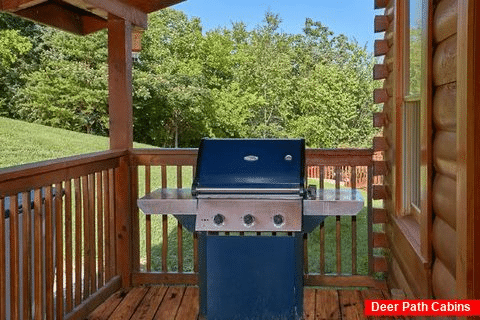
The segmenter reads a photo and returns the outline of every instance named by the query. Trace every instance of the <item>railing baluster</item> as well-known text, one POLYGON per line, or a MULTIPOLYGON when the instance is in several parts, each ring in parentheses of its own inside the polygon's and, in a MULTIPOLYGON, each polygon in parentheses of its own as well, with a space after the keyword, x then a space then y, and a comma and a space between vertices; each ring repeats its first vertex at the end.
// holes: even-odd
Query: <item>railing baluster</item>
POLYGON ((109 169, 109 187, 110 207, 109 212, 110 210, 110 225, 111 227, 109 231, 110 239, 110 254, 111 252, 109 264, 110 268, 110 273, 112 276, 116 274, 116 251, 115 220, 115 192, 116 194, 115 185, 115 180, 114 169, 109 169))
POLYGON ((373 259, 373 213, 372 205, 373 189, 372 185, 373 179, 373 164, 368 166, 367 191, 367 225, 368 247, 368 274, 372 276, 374 271, 373 264, 374 260, 373 259))
POLYGON ((82 298, 82 247, 82 211, 83 213, 81 183, 79 178, 74 179, 75 199, 75 301, 74 305, 80 305, 82 298))
MULTIPOLYGON (((162 215, 162 269, 163 273, 168 271, 167 266, 168 244, 168 216, 169 215, 166 214, 162 215)), ((167 188, 167 165, 162 165, 161 170, 162 188, 167 188)))
POLYGON ((91 273, 90 270, 90 257, 91 253, 90 246, 90 212, 89 197, 88 176, 81 176, 82 184, 82 194, 83 220, 83 282, 83 300, 90 296, 91 290, 90 281, 92 281, 90 278, 91 273))
POLYGON ((9 219, 10 225, 10 314, 12 319, 19 319, 19 303, 20 299, 19 292, 19 245, 18 241, 19 235, 18 227, 19 223, 18 210, 18 199, 16 194, 10 196, 10 215, 9 219))
POLYGON ((56 315, 57 319, 63 319, 63 314, 64 300, 63 287, 64 283, 63 282, 64 263, 63 252, 63 224, 62 220, 63 212, 63 204, 62 191, 63 193, 62 183, 58 183, 54 185, 56 190, 55 199, 55 239, 56 245, 55 245, 56 282, 56 305, 55 303, 56 311, 56 315))
MULTIPOLYGON (((340 216, 336 216, 336 268, 337 274, 341 274, 341 222, 341 218, 340 216)), ((335 166, 335 199, 338 200, 340 199, 340 184, 342 177, 342 167, 339 166, 335 166)))
POLYGON ((133 271, 135 272, 140 270, 140 246, 139 223, 139 210, 136 201, 138 197, 139 193, 139 179, 138 166, 130 167, 131 177, 131 198, 133 202, 132 205, 131 228, 132 228, 132 247, 133 271))
MULTIPOLYGON (((146 233, 145 237, 146 245, 146 271, 149 272, 151 271, 151 215, 147 214, 146 216, 145 214, 145 221, 146 233)), ((145 169, 145 194, 149 194, 151 190, 151 166, 146 164, 145 169)))
POLYGON ((31 217, 30 192, 22 192, 23 230, 23 250, 22 254, 23 260, 23 318, 27 319, 31 318, 31 279, 32 281, 31 272, 31 233, 31 217))
POLYGON ((43 274, 42 270, 43 262, 43 247, 42 222, 43 218, 42 217, 43 212, 42 207, 42 198, 41 189, 35 189, 34 194, 34 263, 34 309, 35 307, 34 313, 35 319, 42 319, 43 311, 43 292, 42 288, 43 280, 43 274))
POLYGON ((308 247, 308 235, 309 234, 305 233, 303 235, 303 241, 304 259, 304 274, 308 274, 309 270, 308 247))
POLYGON ((103 197, 104 205, 103 203, 104 213, 104 233, 103 231, 104 239, 104 252, 105 278, 105 282, 109 281, 113 275, 110 271, 110 254, 111 256, 110 248, 111 244, 110 243, 110 239, 109 234, 111 226, 110 223, 110 195, 109 197, 110 189, 108 171, 104 170, 102 173, 103 187, 103 197))
POLYGON ((320 228, 319 233, 320 240, 319 241, 320 251, 319 256, 319 260, 320 274, 325 274, 325 225, 324 221, 322 221, 319 228, 320 228))
MULTIPOLYGON (((197 232, 194 231, 192 235, 193 239, 193 256, 194 272, 197 273, 199 269, 198 252, 198 236, 197 232)), ((196 172, 196 167, 197 166, 193 165, 192 170, 192 180, 194 176, 195 178, 196 172)))
MULTIPOLYGON (((351 220, 352 243, 352 274, 356 274, 357 272, 357 221, 357 217, 352 215, 351 220)), ((352 200, 356 199, 356 185, 357 174, 356 176, 357 167, 352 165, 351 170, 351 174, 350 178, 352 194, 352 200)))
POLYGON ((6 262, 5 255, 7 251, 5 247, 6 246, 5 235, 5 219, 6 221, 5 212, 5 201, 3 197, 0 197, 0 318, 6 318, 6 262))
POLYGON ((46 282, 46 315, 47 319, 53 319, 54 315, 54 296, 53 292, 54 278, 53 255, 53 239, 54 231, 52 221, 53 217, 52 206, 53 195, 52 194, 52 186, 46 186, 45 189, 45 248, 46 282))
POLYGON ((72 245, 73 245, 72 238, 72 199, 71 180, 69 179, 65 181, 65 222, 65 271, 66 285, 65 287, 66 313, 70 312, 73 308, 73 287, 72 282, 73 284, 72 245))
POLYGON ((103 208, 103 196, 104 198, 102 187, 103 183, 102 172, 97 172, 96 175, 97 203, 96 201, 97 207, 97 261, 98 283, 98 287, 101 288, 104 284, 104 245, 103 241, 104 237, 103 228, 104 221, 103 208))
MULTIPOLYGON (((183 234, 182 225, 178 220, 177 222, 177 236, 178 268, 178 272, 183 272, 183 234)), ((181 165, 177 165, 177 188, 181 188, 183 187, 182 174, 182 167, 181 165)))
POLYGON ((88 231, 90 232, 88 245, 90 249, 89 261, 90 281, 90 293, 96 292, 97 288, 97 281, 96 262, 95 264, 96 256, 95 240, 96 236, 95 227, 96 222, 95 209, 95 174, 89 174, 87 180, 88 178, 89 212, 89 216, 88 220, 89 224, 88 231))
POLYGON ((318 180, 319 184, 318 188, 320 192, 319 193, 319 197, 322 201, 323 198, 324 190, 325 169, 325 166, 319 166, 319 176, 318 180))

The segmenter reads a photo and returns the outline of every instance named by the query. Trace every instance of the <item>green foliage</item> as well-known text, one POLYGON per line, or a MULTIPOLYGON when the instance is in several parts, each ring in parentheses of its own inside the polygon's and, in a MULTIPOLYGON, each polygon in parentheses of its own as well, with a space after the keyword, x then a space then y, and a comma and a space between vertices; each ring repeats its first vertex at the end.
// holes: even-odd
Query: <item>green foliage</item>
POLYGON ((10 66, 17 61, 18 57, 24 54, 30 50, 32 46, 28 39, 20 35, 18 31, 14 30, 0 30, 0 66, 3 68, 11 67, 10 66))
MULTIPOLYGON (((195 147, 203 136, 224 137, 305 137, 309 147, 369 147, 375 131, 371 124, 372 112, 376 111, 371 95, 375 85, 371 75, 374 58, 363 48, 343 35, 336 35, 320 22, 306 19, 303 34, 285 34, 281 30, 282 21, 278 14, 267 12, 262 23, 250 30, 241 22, 233 23, 230 28, 221 28, 203 33, 200 19, 187 17, 183 12, 166 9, 149 15, 149 28, 143 35, 141 53, 135 61, 133 73, 134 140, 164 147, 195 147)), ((30 51, 38 54, 17 60, 18 68, 0 78, 0 90, 3 84, 5 95, 4 105, 0 104, 0 114, 64 128, 103 135, 108 133, 107 67, 106 32, 99 32, 87 37, 79 37, 47 28, 26 26, 25 35, 34 46, 30 51)), ((5 26, 17 26, 21 23, 8 16, 0 16, 0 30, 5 26)))
POLYGON ((25 83, 15 97, 17 107, 16 112, 21 119, 56 127, 105 136, 108 132, 108 99, 107 70, 106 31, 83 37, 73 35, 47 28, 43 35, 43 42, 46 49, 41 52, 40 68, 25 76, 25 83))

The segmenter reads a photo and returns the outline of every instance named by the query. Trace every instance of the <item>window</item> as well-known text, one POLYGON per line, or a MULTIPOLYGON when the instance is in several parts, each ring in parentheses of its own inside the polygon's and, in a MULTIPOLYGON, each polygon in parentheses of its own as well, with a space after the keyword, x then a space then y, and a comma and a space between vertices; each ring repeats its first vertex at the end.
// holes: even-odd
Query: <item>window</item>
POLYGON ((409 6, 408 22, 406 24, 406 33, 407 37, 406 41, 408 50, 405 55, 408 60, 406 72, 406 77, 407 82, 406 87, 406 96, 420 96, 421 67, 422 47, 421 35, 422 37, 422 4, 423 0, 411 0, 407 2, 409 6))
POLYGON ((423 0, 411 0, 406 2, 404 53, 404 83, 403 124, 403 210, 405 215, 412 214, 418 221, 420 213, 421 182, 420 177, 421 160, 420 156, 421 144, 421 118, 422 106, 421 99, 422 49, 423 0))

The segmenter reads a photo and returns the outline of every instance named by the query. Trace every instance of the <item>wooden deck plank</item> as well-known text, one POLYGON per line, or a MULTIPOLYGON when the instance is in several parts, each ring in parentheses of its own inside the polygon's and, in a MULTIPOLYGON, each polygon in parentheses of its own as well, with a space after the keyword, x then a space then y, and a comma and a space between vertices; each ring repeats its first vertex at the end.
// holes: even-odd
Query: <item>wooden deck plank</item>
MULTIPOLYGON (((361 291, 361 294, 362 302, 365 300, 381 300, 386 298, 380 289, 368 289, 370 290, 365 290, 361 291)), ((393 319, 390 317, 368 317, 368 319, 381 319, 379 320, 393 319)))
POLYGON ((177 320, 197 320, 199 313, 199 291, 198 287, 187 287, 186 289, 176 317, 177 320))
POLYGON ((154 319, 153 318, 159 307, 167 291, 168 287, 166 286, 156 286, 150 288, 135 312, 130 320, 150 319, 154 319))
POLYGON ((316 290, 314 289, 305 289, 304 294, 304 320, 311 320, 315 319, 316 296, 316 290))
POLYGON ((148 291, 148 287, 136 287, 131 289, 125 297, 117 307, 109 318, 111 320, 117 319, 122 320, 130 319, 133 314, 144 297, 148 291))
POLYGON ((360 292, 357 290, 339 290, 339 300, 342 319, 367 319, 364 315, 363 304, 362 304, 360 292))
MULTIPOLYGON (((147 320, 153 319, 172 320, 197 320, 199 313, 199 287, 170 286, 153 286, 151 287, 137 287, 128 291, 122 290, 117 292, 108 299, 89 316, 87 320, 110 320, 114 319, 147 320)), ((364 315, 364 300, 371 299, 382 299, 389 298, 388 292, 377 289, 357 290, 343 290, 306 288, 304 294, 304 320, 323 319, 343 319, 347 320, 358 319, 367 319, 364 315)), ((391 317, 381 317, 376 319, 394 319, 391 317)))
POLYGON ((185 290, 185 286, 173 286, 169 287, 161 304, 156 314, 155 313, 154 319, 165 320, 174 320, 183 297, 185 290))
POLYGON ((339 301, 338 292, 335 290, 316 290, 316 307, 315 318, 316 320, 325 319, 340 319, 341 315, 339 305, 339 301))
POLYGON ((111 296, 102 304, 95 309, 90 315, 87 319, 90 320, 102 320, 109 319, 110 316, 126 296, 128 291, 124 290, 120 290, 111 296))

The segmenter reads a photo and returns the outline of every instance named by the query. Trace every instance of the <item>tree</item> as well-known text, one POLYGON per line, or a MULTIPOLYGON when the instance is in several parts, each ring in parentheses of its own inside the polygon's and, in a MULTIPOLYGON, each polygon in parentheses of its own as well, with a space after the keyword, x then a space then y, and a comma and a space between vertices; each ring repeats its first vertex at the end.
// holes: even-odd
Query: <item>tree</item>
POLYGON ((41 54, 41 66, 24 77, 25 85, 20 89, 15 97, 15 101, 17 105, 16 113, 23 119, 52 126, 89 133, 104 135, 108 134, 108 108, 107 99, 108 95, 107 76, 107 69, 106 32, 101 32, 82 37, 47 28, 42 36, 45 48, 41 54))
MULTIPOLYGON (((267 12, 262 23, 250 30, 241 22, 203 33, 200 19, 186 16, 182 11, 167 9, 149 15, 149 28, 143 33, 141 54, 134 62, 133 80, 134 135, 136 141, 164 147, 196 147, 203 136, 226 137, 306 137, 308 146, 329 148, 369 146, 375 131, 371 124, 372 112, 376 110, 371 94, 375 86, 371 74, 374 58, 365 48, 341 34, 336 35, 320 22, 306 19, 304 33, 292 35, 281 31, 282 21, 278 14, 267 12)), ((15 59, 12 70, 0 75, 0 86, 4 99, 0 112, 15 117, 70 129, 98 134, 108 134, 107 69, 106 32, 99 32, 86 37, 79 37, 44 27, 33 27, 27 24, 25 30, 16 32, 35 45, 25 54, 21 55, 22 46, 9 45, 2 51, 0 42, 0 62, 10 63, 15 59)), ((0 16, 0 30, 5 26, 20 26, 20 22, 7 16, 0 16)))
POLYGON ((198 145, 201 137, 209 135, 207 125, 211 111, 210 93, 202 71, 201 49, 204 40, 201 31, 200 19, 189 19, 184 13, 170 9, 166 9, 150 15, 149 28, 144 34, 142 42, 142 51, 140 55, 140 62, 135 64, 134 73, 134 138, 138 141, 154 144, 158 146, 171 147, 198 145))
POLYGON ((21 19, 15 18, 7 14, 0 14, 0 102, 0 116, 13 116, 11 101, 15 91, 22 83, 19 79, 21 74, 25 68, 26 63, 22 63, 24 58, 32 50, 32 40, 28 38, 29 33, 13 28, 16 27, 26 27, 30 24, 21 23, 21 19))

